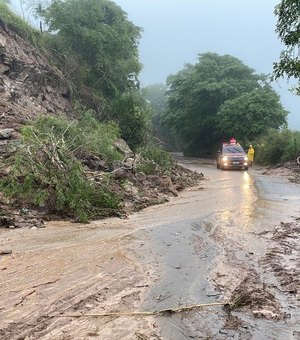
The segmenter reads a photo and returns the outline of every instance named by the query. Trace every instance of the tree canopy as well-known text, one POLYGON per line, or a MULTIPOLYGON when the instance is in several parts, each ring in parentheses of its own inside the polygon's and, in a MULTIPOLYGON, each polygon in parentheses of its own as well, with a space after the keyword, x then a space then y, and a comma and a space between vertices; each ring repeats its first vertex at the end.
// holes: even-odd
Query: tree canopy
POLYGON ((53 0, 50 5, 44 9, 40 7, 38 12, 46 22, 56 41, 57 46, 69 57, 77 59, 77 66, 74 71, 74 75, 87 86, 91 87, 108 98, 113 98, 126 91, 137 86, 137 77, 141 69, 141 65, 138 58, 138 43, 141 33, 141 29, 128 20, 126 13, 112 1, 108 0, 53 0))
POLYGON ((259 136, 260 136, 270 128, 274 128, 276 129, 281 126, 285 126, 287 113, 281 105, 279 96, 271 89, 269 85, 265 85, 265 86, 243 94, 239 97, 224 102, 221 106, 217 114, 218 123, 217 124, 217 128, 222 136, 228 139, 233 136, 243 143, 254 140, 259 136))
MULTIPOLYGON (((285 75, 289 78, 294 77, 299 80, 300 78, 300 64, 299 53, 300 31, 300 4, 299 0, 282 0, 275 8, 275 14, 277 18, 276 32, 283 43, 286 47, 286 49, 282 51, 280 55, 279 62, 274 63, 274 70, 275 78, 281 77, 285 75)), ((297 91, 300 92, 300 86, 298 85, 297 91)))
POLYGON ((278 128, 286 122, 286 114, 279 102, 278 96, 270 86, 265 84, 266 76, 256 74, 253 69, 245 65, 238 59, 229 55, 220 56, 214 53, 200 54, 196 65, 187 65, 184 69, 168 78, 169 89, 168 94, 168 101, 169 107, 167 112, 164 116, 164 122, 172 129, 182 142, 183 148, 187 155, 197 155, 206 154, 213 150, 220 140, 227 137, 233 133, 239 132, 240 137, 245 135, 240 132, 245 130, 246 114, 250 124, 262 125, 263 128, 254 128, 245 136, 249 138, 256 137, 268 128, 269 122, 273 127, 278 128), (259 98, 259 103, 254 104, 259 98), (266 113, 268 118, 265 118, 266 113))

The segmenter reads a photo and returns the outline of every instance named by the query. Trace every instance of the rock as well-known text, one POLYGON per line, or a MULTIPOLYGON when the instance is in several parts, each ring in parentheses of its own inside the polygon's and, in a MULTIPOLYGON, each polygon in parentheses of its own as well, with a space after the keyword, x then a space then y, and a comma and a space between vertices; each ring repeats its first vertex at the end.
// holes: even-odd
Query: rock
POLYGON ((109 167, 105 160, 103 160, 97 156, 93 155, 89 155, 85 157, 84 157, 82 161, 85 165, 89 167, 90 169, 98 171, 105 171, 105 172, 109 171, 110 168, 109 167))
POLYGON ((11 226, 14 226, 14 220, 6 216, 0 216, 0 227, 5 227, 7 228, 11 226))
POLYGON ((252 312, 255 317, 261 318, 265 318, 270 320, 272 319, 276 319, 274 320, 280 319, 278 314, 273 312, 269 310, 263 309, 259 310, 253 310, 252 312))
POLYGON ((135 159, 131 157, 128 158, 123 162, 125 166, 129 168, 133 168, 135 161, 135 159))
POLYGON ((6 129, 0 129, 0 139, 7 139, 12 137, 12 135, 15 130, 13 129, 8 128, 6 129))
POLYGON ((12 250, 0 250, 0 255, 11 255, 12 254, 12 250))
POLYGON ((133 157, 134 155, 133 151, 131 150, 125 140, 121 139, 118 139, 114 141, 113 145, 116 149, 117 151, 123 155, 125 159, 133 157))
POLYGON ((1 56, 0 69, 1 112, 4 114, 3 120, 1 116, 0 127, 5 130, 0 133, 0 139, 4 139, 11 138, 12 131, 6 127, 15 128, 20 126, 22 120, 28 116, 30 120, 35 117, 37 113, 44 114, 50 112, 55 114, 61 112, 70 112, 71 103, 68 97, 68 81, 63 77, 61 72, 49 64, 48 58, 35 48, 26 40, 8 27, 4 28, 3 22, 0 18, 0 52, 1 56), (47 100, 41 100, 47 95, 47 100))
POLYGON ((128 173, 126 169, 122 168, 119 168, 113 171, 113 175, 116 180, 127 179, 128 177, 128 173))

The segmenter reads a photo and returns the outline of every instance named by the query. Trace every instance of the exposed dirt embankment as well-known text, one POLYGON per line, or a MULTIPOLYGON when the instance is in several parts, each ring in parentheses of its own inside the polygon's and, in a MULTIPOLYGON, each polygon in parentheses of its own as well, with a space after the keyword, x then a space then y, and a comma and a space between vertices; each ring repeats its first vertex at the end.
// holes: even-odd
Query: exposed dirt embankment
POLYGON ((67 84, 60 71, 49 65, 49 60, 26 40, 21 37, 17 34, 0 19, 0 124, 0 128, 17 128, 23 123, 39 114, 44 113, 55 114, 59 112, 67 112, 70 110, 69 89, 67 84))
MULTIPOLYGON (((68 83, 61 71, 52 66, 47 57, 47 53, 36 48, 27 40, 21 37, 15 30, 0 19, 0 159, 5 158, 17 150, 20 127, 40 114, 56 115, 62 113, 67 113, 71 111, 71 104, 68 83)), ((166 202, 169 196, 176 196, 178 191, 196 183, 204 177, 175 165, 169 175, 162 175, 162 172, 157 172, 158 175, 146 175, 136 170, 133 165, 136 156, 130 151, 129 155, 121 150, 124 156, 123 162, 110 166, 102 159, 93 155, 75 155, 84 165, 90 179, 98 182, 103 174, 110 173, 113 179, 112 190, 122 197, 121 211, 110 214, 122 216, 150 205, 166 202)), ((6 202, 0 194, 0 227, 13 228, 26 226, 31 227, 44 227, 43 218, 63 218, 66 216, 51 216, 51 212, 45 207, 38 210, 16 201, 13 207, 6 202)), ((8 174, 10 168, 3 166, 0 172, 0 178, 8 174)))

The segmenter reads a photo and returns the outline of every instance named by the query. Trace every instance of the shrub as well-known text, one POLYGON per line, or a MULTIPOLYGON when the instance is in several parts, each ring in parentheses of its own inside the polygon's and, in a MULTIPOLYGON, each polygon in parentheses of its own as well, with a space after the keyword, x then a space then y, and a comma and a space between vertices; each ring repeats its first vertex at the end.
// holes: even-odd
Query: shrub
POLYGON ((271 129, 266 135, 258 140, 258 144, 256 150, 256 161, 263 165, 272 165, 288 161, 295 160, 300 154, 300 132, 287 129, 280 131, 275 130, 271 129))
MULTIPOLYGON (((113 145, 114 140, 119 137, 119 131, 118 127, 114 122, 102 123, 95 119, 90 111, 82 112, 77 120, 70 121, 64 117, 44 116, 39 117, 35 122, 33 127, 30 127, 30 131, 37 130, 40 135, 47 135, 51 131, 57 136, 61 136, 68 141, 69 147, 73 152, 79 152, 79 151, 91 153, 101 157, 109 162, 122 159, 122 155, 117 152, 113 145)), ((26 136, 26 126, 23 130, 23 135, 26 136)))
POLYGON ((149 145, 141 150, 141 153, 144 158, 154 162, 160 166, 164 171, 170 171, 172 167, 172 158, 168 152, 164 150, 161 146, 157 145, 149 145))
POLYGON ((8 8, 7 4, 3 3, 0 3, 0 8, 1 18, 9 28, 13 30, 19 35, 24 38, 29 40, 35 47, 42 47, 44 46, 46 41, 46 37, 38 30, 34 28, 27 23, 19 16, 15 14, 8 8))
POLYGON ((139 150, 141 155, 144 160, 139 163, 136 170, 143 172, 147 175, 158 174, 166 173, 171 171, 173 162, 172 158, 168 152, 163 149, 160 145, 154 144, 150 144, 139 150))
POLYGON ((7 161, 11 163, 11 171, 9 175, 0 181, 0 187, 4 195, 13 199, 17 202, 47 208, 51 211, 62 215, 73 216, 79 221, 84 222, 94 218, 110 215, 118 208, 121 198, 109 189, 110 179, 106 178, 98 182, 88 178, 80 161, 75 157, 75 151, 80 148, 90 151, 94 150, 111 158, 116 151, 112 151, 112 145, 104 145, 116 137, 117 130, 114 125, 104 125, 96 122, 89 114, 85 114, 80 121, 71 122, 63 118, 49 117, 41 117, 31 126, 26 126, 22 128, 21 148, 7 161), (90 128, 93 123, 93 129, 90 128))
POLYGON ((126 141, 132 150, 136 151, 144 142, 147 135, 149 131, 150 119, 150 108, 146 104, 142 98, 136 93, 128 93, 121 96, 117 99, 112 102, 109 108, 110 114, 109 112, 110 118, 118 122, 120 127, 121 133, 122 138, 126 141))

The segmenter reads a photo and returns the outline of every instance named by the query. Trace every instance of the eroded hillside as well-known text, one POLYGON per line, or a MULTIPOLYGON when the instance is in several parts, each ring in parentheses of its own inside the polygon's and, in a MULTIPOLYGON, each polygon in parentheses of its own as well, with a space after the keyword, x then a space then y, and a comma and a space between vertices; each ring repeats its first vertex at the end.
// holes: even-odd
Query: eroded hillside
POLYGON ((70 109, 70 104, 68 84, 59 70, 51 66, 47 57, 31 45, 29 41, 24 39, 0 19, 0 90, 1 94, 0 105, 0 128, 17 128, 28 119, 31 119, 38 114, 43 113, 55 114, 61 112, 68 112, 70 109))

